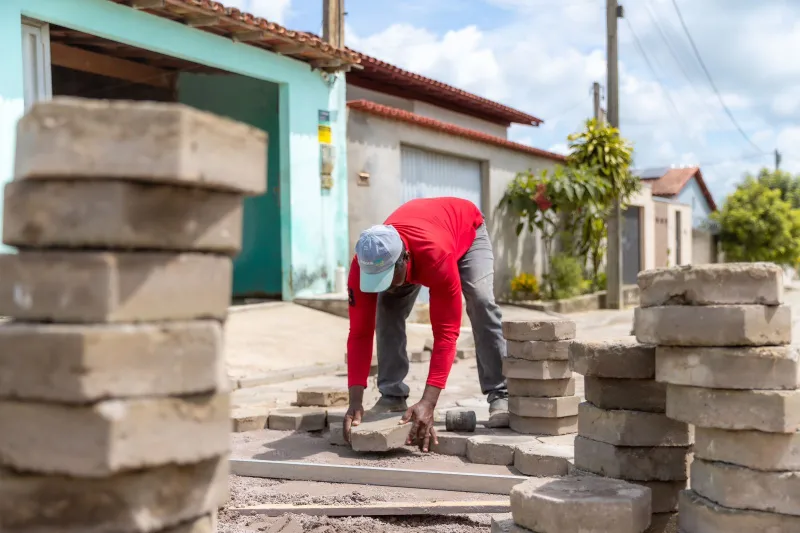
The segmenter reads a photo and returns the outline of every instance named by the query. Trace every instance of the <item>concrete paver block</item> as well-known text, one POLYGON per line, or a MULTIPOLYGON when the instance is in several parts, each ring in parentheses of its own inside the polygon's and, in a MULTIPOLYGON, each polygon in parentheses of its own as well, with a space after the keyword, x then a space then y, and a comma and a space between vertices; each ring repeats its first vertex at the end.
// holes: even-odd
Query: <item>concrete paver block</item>
POLYGON ((467 453, 467 444, 469 439, 478 436, 487 436, 492 435, 494 430, 480 428, 476 428, 476 432, 450 432, 445 430, 437 431, 438 445, 432 443, 430 448, 432 452, 442 455, 466 457, 467 453))
POLYGON ((269 408, 261 406, 250 406, 246 407, 241 407, 233 409, 231 413, 232 431, 237 433, 261 430, 268 428, 269 408))
POLYGON ((126 470, 158 466, 171 463, 184 464, 196 462, 225 453, 229 450, 230 418, 230 399, 228 394, 184 397, 120 400, 110 400, 84 406, 77 406, 47 403, 0 402, 0 427, 15 428, 0 434, 0 464, 22 471, 85 477, 107 476, 126 470))
POLYGON ((742 347, 721 348, 717 347, 701 347, 687 348, 662 346, 657 349, 656 364, 656 379, 661 382, 690 386, 725 389, 779 389, 794 390, 800 388, 800 349, 796 346, 742 347))
POLYGON ((588 377, 584 377, 584 394, 587 401, 602 409, 622 409, 660 413, 664 413, 666 409, 666 391, 667 385, 651 379, 625 379, 588 377))
POLYGON ((678 510, 679 498, 681 492, 686 489, 689 480, 680 480, 678 481, 631 481, 629 482, 647 487, 651 490, 652 496, 652 513, 670 513, 678 510))
POLYGON ((508 340, 519 341, 557 341, 574 339, 576 335, 576 324, 573 320, 555 318, 544 320, 516 320, 504 321, 502 325, 504 337, 508 340))
POLYGON ((467 440, 467 451, 466 456, 470 462, 478 464, 501 465, 512 465, 514 462, 514 456, 517 445, 531 442, 535 440, 530 437, 524 436, 482 435, 472 437, 467 440))
POLYGON ((507 356, 514 358, 538 361, 539 360, 568 360, 569 354, 569 347, 572 342, 571 340, 557 341, 519 341, 509 340, 507 343, 507 356))
POLYGON ((690 446, 693 441, 693 427, 685 423, 667 418, 666 414, 627 410, 607 410, 601 409, 587 402, 580 404, 578 418, 579 435, 586 438, 619 446, 690 446))
POLYGON ((783 270, 774 263, 723 263, 718 264, 690 265, 649 270, 639 273, 638 280, 641 307, 647 307, 669 305, 728 305, 745 304, 780 305, 783 301, 783 270))
POLYGON ((637 481, 681 481, 687 479, 691 460, 690 447, 620 447, 579 436, 575 438, 575 467, 608 477, 637 481))
POLYGON ((693 490, 702 497, 729 508, 758 510, 800 516, 800 472, 765 472, 719 462, 712 462, 698 459, 693 462, 690 484, 693 490))
POLYGON ((492 517, 491 528, 490 533, 533 533, 533 532, 514 523, 513 518, 505 519, 499 519, 492 517))
POLYGON ((327 414, 325 410, 321 408, 305 407, 297 407, 293 408, 277 409, 271 411, 269 416, 268 425, 269 429, 283 431, 321 431, 325 429, 327 420, 327 414))
POLYGON ((159 531, 214 512, 228 499, 229 458, 225 456, 189 465, 171 465, 122 473, 110 477, 92 478, 28 475, 20 475, 0 470, 0 531, 55 531, 67 533, 105 532, 144 533, 159 531))
POLYGON ((122 179, 226 190, 255 195, 266 191, 267 135, 254 127, 185 106, 172 104, 58 98, 54 100, 36 104, 18 123, 16 139, 16 159, 15 178, 76 179, 122 179), (231 172, 231 160, 237 161, 237 171, 231 172))
POLYGON ((546 398, 526 397, 509 397, 509 412, 522 417, 559 418, 577 416, 580 398, 576 396, 567 396, 563 397, 546 398))
POLYGON ((506 357, 503 361, 503 373, 506 378, 513 379, 530 379, 534 380, 567 379, 572 378, 572 372, 567 361, 531 361, 506 357))
POLYGON ((791 306, 730 305, 728 306, 672 306, 641 308, 636 308, 634 314, 634 330, 639 341, 652 344, 689 347, 702 346, 762 346, 791 344, 791 306))
POLYGON ((331 387, 310 387, 297 391, 297 405, 303 407, 321 407, 344 406, 349 405, 349 394, 348 389, 331 387))
POLYGON ((665 512, 665 513, 652 514, 650 527, 644 533, 680 533, 678 529, 678 512, 665 512))
POLYGON ((432 352, 428 350, 423 350, 419 351, 410 352, 409 358, 410 362, 419 363, 429 362, 431 359, 432 352))
POLYGON ((697 427, 695 433, 694 453, 696 458, 733 464, 764 471, 800 471, 800 433, 768 433, 760 431, 733 431, 720 429, 697 427))
POLYGON ((329 426, 329 441, 331 445, 340 446, 347 446, 348 444, 344 436, 344 429, 343 424, 337 424, 329 426))
POLYGON ((751 510, 745 510, 733 509, 719 505, 706 499, 690 489, 681 493, 679 519, 679 530, 683 533, 751 533, 755 532, 774 533, 791 533, 800 530, 800 516, 795 516, 751 510))
POLYGON ((777 391, 712 389, 674 385, 667 385, 667 416, 676 420, 702 427, 737 430, 753 430, 778 433, 794 433, 800 429, 800 391, 777 391))
POLYGON ((544 380, 520 379, 507 379, 507 384, 509 395, 517 397, 554 397, 571 396, 575 394, 575 378, 544 380))
POLYGON ((118 181, 68 181, 20 180, 6 184, 3 220, 3 243, 23 248, 91 248, 192 251, 210 252, 234 255, 241 249, 243 205, 241 196, 237 194, 170 186, 165 186, 118 181))
POLYGON ((574 341, 570 347, 569 358, 570 365, 573 371, 588 377, 620 378, 629 379, 653 379, 655 375, 655 346, 642 344, 633 337, 625 337, 620 339, 597 341, 574 341))
POLYGON ((182 524, 166 530, 163 530, 159 533, 215 533, 216 531, 215 519, 211 514, 197 519, 186 522, 182 524))
POLYGON ((568 475, 568 463, 574 459, 574 447, 542 444, 538 442, 532 442, 521 444, 516 447, 514 458, 514 467, 524 475, 542 477, 564 476, 568 475))
POLYGON ((385 452, 395 449, 402 448, 405 444, 412 426, 410 423, 400 424, 400 417, 394 417, 368 422, 364 422, 352 430, 351 435, 351 444, 353 450, 361 452, 385 452))
POLYGON ((456 353, 457 358, 460 360, 475 359, 476 357, 476 348, 459 348, 456 353))
POLYGON ((0 255, 0 315, 23 320, 80 323, 133 322, 211 318, 224 319, 227 315, 232 279, 232 262, 228 257, 205 254, 78 252, 46 251, 21 251, 18 255, 0 255))
POLYGON ((563 435, 576 433, 578 429, 578 417, 574 416, 557 418, 523 417, 510 413, 509 416, 509 427, 515 432, 528 435, 563 435))
POLYGON ((343 425, 344 420, 349 407, 333 407, 327 409, 327 419, 326 421, 328 426, 343 425))
POLYGON ((513 487, 510 494, 512 514, 515 523, 539 533, 643 533, 651 523, 650 489, 618 480, 599 477, 565 477, 561 478, 534 478, 513 487))
POLYGON ((24 323, 11 322, 0 326, 0 398, 6 398, 84 404, 111 398, 181 395, 229 390, 227 371, 223 352, 222 327, 216 320, 184 322, 167 322, 156 324, 78 325, 24 323))

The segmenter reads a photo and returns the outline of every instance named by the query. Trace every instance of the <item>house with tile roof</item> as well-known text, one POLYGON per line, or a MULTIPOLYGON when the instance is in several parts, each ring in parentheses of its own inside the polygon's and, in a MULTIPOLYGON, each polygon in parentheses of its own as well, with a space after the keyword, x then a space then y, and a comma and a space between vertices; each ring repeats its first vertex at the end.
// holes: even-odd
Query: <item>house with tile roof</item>
MULTIPOLYGON (((267 193, 246 201, 243 250, 235 262, 234 296, 293 298, 297 295, 331 292, 337 265, 347 263, 352 249, 347 242, 346 123, 344 72, 361 62, 359 54, 332 45, 309 33, 298 32, 210 0, 0 0, 0 38, 4 59, 0 76, 0 180, 6 182, 12 178, 16 122, 33 103, 57 96, 178 102, 238 120, 266 131, 269 135, 267 193)), ((236 172, 237 161, 230 161, 231 172, 236 172)))
MULTIPOLYGON (((415 198, 442 196, 455 196, 470 200, 483 210, 493 242, 496 261, 495 291, 500 295, 507 292, 511 278, 521 271, 543 273, 543 258, 538 238, 526 232, 519 237, 515 233, 516 222, 500 215, 496 210, 508 184, 520 171, 550 168, 566 161, 562 155, 509 140, 508 130, 512 123, 535 127, 543 123, 540 118, 403 69, 359 52, 360 65, 347 73, 348 147, 349 245, 353 247, 361 231, 372 224, 380 223, 400 204, 415 198)), ((418 300, 424 302, 427 295, 423 292, 418 300)))
POLYGON ((655 245, 655 267, 683 264, 700 264, 717 262, 719 258, 716 236, 708 224, 710 214, 718 209, 716 203, 703 178, 701 168, 694 166, 641 169, 633 171, 651 192, 654 203, 653 215, 655 220, 653 237, 655 245))

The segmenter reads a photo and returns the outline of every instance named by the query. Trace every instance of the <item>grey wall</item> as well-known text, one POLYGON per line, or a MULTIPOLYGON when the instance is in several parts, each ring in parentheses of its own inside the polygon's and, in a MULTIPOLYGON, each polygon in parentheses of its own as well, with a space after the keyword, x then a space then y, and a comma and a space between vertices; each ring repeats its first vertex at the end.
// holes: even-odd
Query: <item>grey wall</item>
POLYGON ((350 246, 352 250, 360 232, 371 225, 382 222, 402 201, 400 145, 407 144, 483 161, 483 210, 487 217, 487 225, 493 238, 496 261, 495 292, 499 295, 507 292, 510 279, 519 271, 542 273, 542 258, 538 251, 538 239, 526 232, 517 238, 514 231, 517 222, 500 216, 496 209, 507 185, 518 172, 530 169, 538 170, 555 166, 555 161, 438 132, 428 129, 351 110, 348 117, 348 181, 350 246), (359 172, 369 172, 370 186, 357 185, 359 172))

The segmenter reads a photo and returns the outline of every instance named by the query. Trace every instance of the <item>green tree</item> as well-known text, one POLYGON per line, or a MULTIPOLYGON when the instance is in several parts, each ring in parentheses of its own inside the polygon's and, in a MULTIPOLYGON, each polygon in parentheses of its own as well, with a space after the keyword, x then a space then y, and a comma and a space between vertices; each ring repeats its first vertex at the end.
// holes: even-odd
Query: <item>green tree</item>
POLYGON ((788 172, 780 170, 771 170, 763 167, 755 178, 751 175, 746 175, 746 178, 757 179, 762 184, 771 189, 780 191, 782 200, 789 202, 794 209, 800 209, 800 175, 793 175, 788 172))
POLYGON ((712 220, 719 226, 721 246, 727 260, 734 262, 747 262, 764 261, 787 265, 795 265, 800 257, 800 210, 793 209, 790 202, 783 200, 781 190, 771 188, 761 181, 750 176, 727 198, 721 210, 712 214, 712 220))

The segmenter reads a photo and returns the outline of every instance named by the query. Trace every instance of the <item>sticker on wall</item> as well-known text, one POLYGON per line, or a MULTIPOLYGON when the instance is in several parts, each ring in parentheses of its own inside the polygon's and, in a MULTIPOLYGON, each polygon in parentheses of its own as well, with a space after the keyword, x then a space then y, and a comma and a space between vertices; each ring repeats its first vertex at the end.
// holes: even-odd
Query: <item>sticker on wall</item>
POLYGON ((332 137, 330 116, 330 112, 325 110, 319 110, 318 115, 318 139, 320 143, 331 144, 332 142, 332 137))

